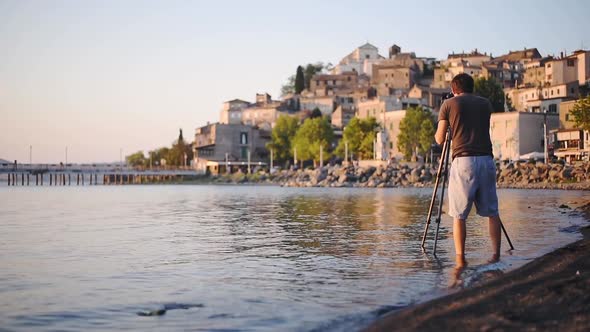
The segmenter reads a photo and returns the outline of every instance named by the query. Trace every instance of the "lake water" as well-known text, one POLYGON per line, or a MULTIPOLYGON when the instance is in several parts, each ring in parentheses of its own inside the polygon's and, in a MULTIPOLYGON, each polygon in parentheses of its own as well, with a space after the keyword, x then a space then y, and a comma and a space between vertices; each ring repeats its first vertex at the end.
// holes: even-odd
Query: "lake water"
MULTIPOLYGON (((359 329, 376 318, 379 313, 445 293, 453 282, 454 253, 450 219, 445 216, 441 225, 437 259, 420 251, 420 243, 432 189, 357 189, 289 188, 253 186, 144 185, 140 186, 45 187, 0 187, 0 327, 10 330, 69 331, 139 330, 162 331, 178 330, 231 331, 347 331, 359 329), (161 316, 141 316, 136 313, 163 309, 171 309, 161 316)), ((576 229, 586 222, 558 205, 578 200, 586 193, 574 191, 499 190, 503 221, 517 250, 503 255, 499 263, 486 265, 490 250, 486 220, 473 215, 468 222, 467 255, 468 267, 461 277, 466 283, 491 270, 510 270, 556 248, 581 238, 576 229)), ((428 249, 432 248, 432 235, 427 242, 428 249)), ((508 247, 503 237, 503 252, 508 247)))

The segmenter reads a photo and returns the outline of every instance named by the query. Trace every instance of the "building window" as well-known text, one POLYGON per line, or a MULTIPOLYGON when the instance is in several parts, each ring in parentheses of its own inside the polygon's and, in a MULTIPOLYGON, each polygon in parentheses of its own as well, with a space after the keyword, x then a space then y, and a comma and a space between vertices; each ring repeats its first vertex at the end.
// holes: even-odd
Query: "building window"
POLYGON ((551 68, 551 63, 548 63, 547 66, 547 68, 551 68))
POLYGON ((569 118, 569 114, 566 114, 565 117, 565 121, 570 121, 569 118))
POLYGON ((247 159, 248 152, 248 148, 246 147, 241 147, 241 159, 247 159))
POLYGON ((576 93, 574 92, 574 88, 572 88, 574 87, 570 88, 571 95, 572 94, 576 93))
POLYGON ((347 78, 348 81, 351 81, 351 77, 349 75, 347 78))
POLYGON ((560 89, 558 87, 557 92, 558 95, 560 93, 560 89))
POLYGON ((248 133, 244 132, 243 131, 240 135, 240 144, 244 145, 248 144, 248 133))
POLYGON ((551 96, 553 96, 554 92, 555 91, 551 90, 551 96))
POLYGON ((574 59, 568 59, 567 62, 567 66, 569 67, 573 67, 574 65, 574 59))
POLYGON ((393 149, 393 142, 389 142, 389 148, 392 149, 393 149))
POLYGON ((557 113, 557 105, 555 104, 550 104, 549 107, 549 111, 547 112, 552 113, 557 113))

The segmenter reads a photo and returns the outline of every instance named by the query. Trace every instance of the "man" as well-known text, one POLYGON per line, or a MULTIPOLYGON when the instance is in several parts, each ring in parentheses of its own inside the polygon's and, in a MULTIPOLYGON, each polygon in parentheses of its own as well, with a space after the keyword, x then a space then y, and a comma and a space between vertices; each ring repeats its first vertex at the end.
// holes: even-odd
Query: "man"
POLYGON ((492 262, 499 260, 501 241, 501 221, 498 209, 498 200, 496 192, 496 170, 492 152, 492 146, 489 134, 490 124, 490 117, 493 110, 490 100, 473 94, 474 84, 473 78, 467 74, 459 74, 452 79, 451 86, 454 97, 446 100, 441 106, 437 131, 434 138, 438 144, 442 144, 445 139, 447 128, 451 126, 452 154, 452 161, 449 178, 449 215, 454 218, 453 231, 457 265, 464 265, 466 232, 465 223, 474 202, 477 214, 489 218, 489 230, 493 251, 492 262))

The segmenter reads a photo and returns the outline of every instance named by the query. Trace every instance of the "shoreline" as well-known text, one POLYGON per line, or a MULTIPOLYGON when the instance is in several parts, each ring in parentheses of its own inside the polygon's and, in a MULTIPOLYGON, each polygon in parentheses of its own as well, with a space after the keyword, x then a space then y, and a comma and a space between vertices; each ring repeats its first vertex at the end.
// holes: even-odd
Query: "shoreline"
MULTIPOLYGON (((516 330, 520 331, 547 330, 572 331, 590 330, 590 225, 579 229, 584 238, 537 258, 521 267, 507 273, 429 301, 384 314, 363 330, 368 332, 381 331, 431 331, 516 330)), ((570 213, 579 213, 590 223, 590 201, 587 201, 570 213)))

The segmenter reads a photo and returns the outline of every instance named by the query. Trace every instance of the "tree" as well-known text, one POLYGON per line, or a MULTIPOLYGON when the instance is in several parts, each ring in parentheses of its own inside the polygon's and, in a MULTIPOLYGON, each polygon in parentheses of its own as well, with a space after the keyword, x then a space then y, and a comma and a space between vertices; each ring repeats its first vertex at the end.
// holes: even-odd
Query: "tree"
POLYGON ((576 126, 581 129, 585 130, 590 131, 590 94, 587 97, 579 99, 574 105, 570 113, 576 126))
POLYGON ((295 92, 295 75, 291 75, 287 80, 287 81, 281 88, 281 95, 284 96, 295 92))
POLYGON ((186 144, 184 140, 183 135, 182 128, 179 131, 179 136, 177 140, 173 142, 172 147, 164 158, 166 159, 167 165, 176 166, 185 166, 185 161, 187 166, 190 159, 191 161, 193 155, 192 150, 190 144, 186 144))
POLYGON ((348 143, 349 153, 355 153, 359 159, 371 159, 373 156, 373 144, 377 130, 380 127, 375 118, 371 117, 366 119, 361 119, 354 117, 343 130, 343 137, 335 151, 338 156, 345 157, 345 144, 348 143))
POLYGON ((170 148, 166 147, 162 147, 160 148, 159 148, 149 152, 149 154, 151 158, 151 162, 155 165, 162 165, 162 160, 164 160, 168 164, 167 160, 170 148))
POLYGON ((277 120, 275 125, 272 130, 271 137, 271 141, 267 144, 267 148, 273 150, 275 160, 284 161, 291 159, 292 154, 292 142, 299 126, 298 119, 287 115, 282 115, 277 120))
POLYGON ((312 112, 310 116, 310 118, 313 118, 322 117, 323 115, 320 109, 316 107, 315 107, 312 112))
POLYGON ((508 94, 505 94, 506 108, 506 109, 508 112, 512 112, 516 110, 515 109, 513 105, 512 100, 508 94))
POLYGON ((492 105, 494 112, 505 112, 504 106, 505 98, 503 90, 500 84, 499 84, 492 78, 487 78, 481 77, 474 80, 474 93, 478 95, 489 99, 492 105))
POLYGON ((147 166, 147 161, 144 155, 143 151, 139 151, 125 157, 126 161, 127 164, 133 167, 140 167, 147 166))
POLYGON ((331 125, 326 117, 318 117, 316 118, 309 118, 305 120, 302 126, 298 129, 293 142, 293 146, 297 151, 297 156, 299 160, 313 160, 315 168, 320 158, 320 146, 322 147, 325 159, 327 159, 329 155, 329 149, 334 138, 334 134, 331 125))
POLYGON ((297 68, 294 85, 294 90, 295 94, 300 94, 305 88, 305 83, 303 67, 302 66, 298 66, 297 68))
POLYGON ((434 120, 431 113, 419 106, 420 107, 412 107, 407 110, 406 114, 400 123, 400 130, 398 137, 397 147, 403 153, 406 160, 409 160, 416 156, 416 152, 426 154, 434 141, 434 120))

